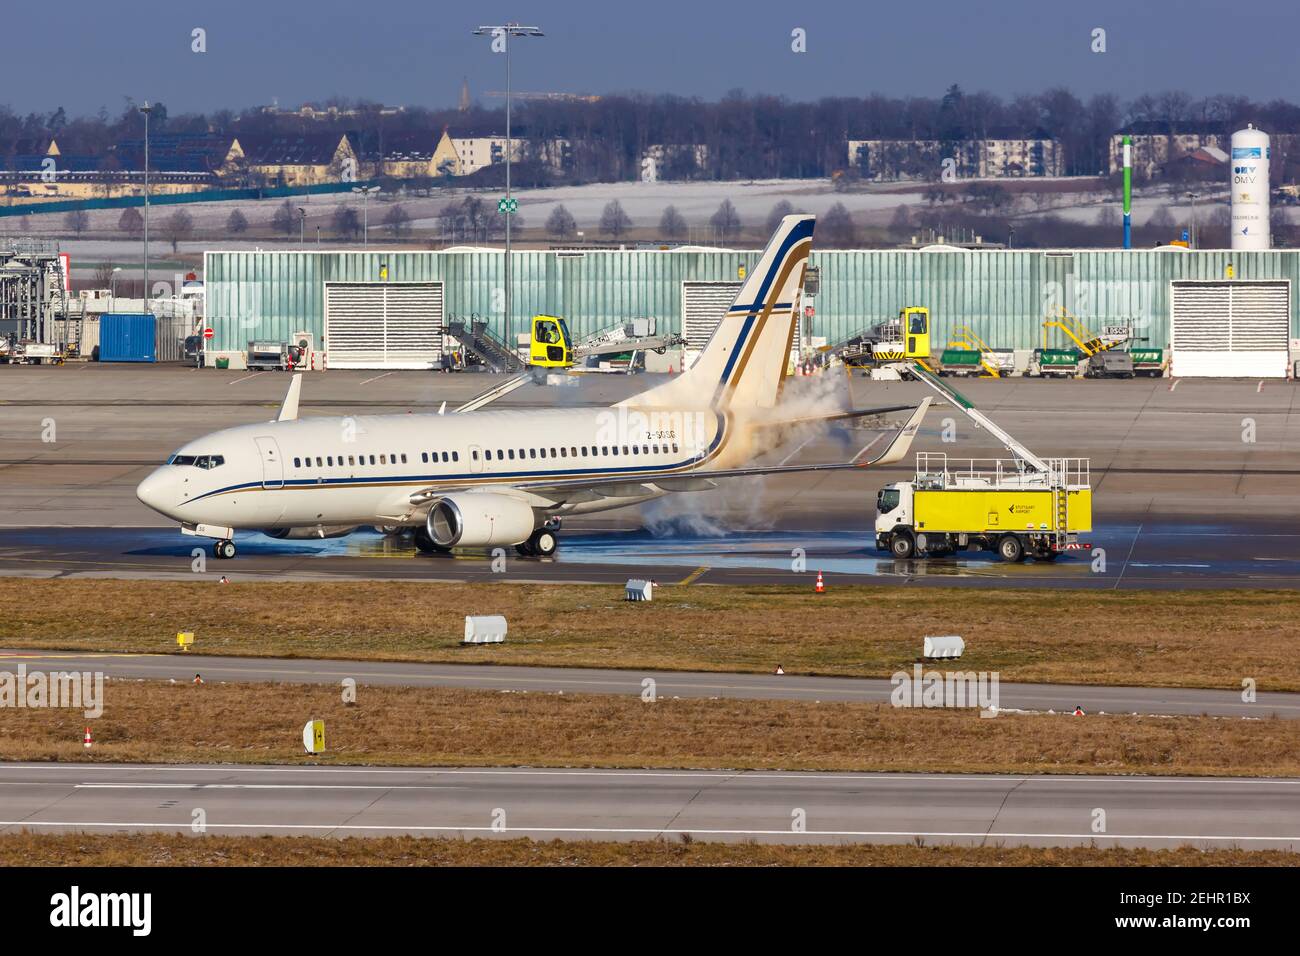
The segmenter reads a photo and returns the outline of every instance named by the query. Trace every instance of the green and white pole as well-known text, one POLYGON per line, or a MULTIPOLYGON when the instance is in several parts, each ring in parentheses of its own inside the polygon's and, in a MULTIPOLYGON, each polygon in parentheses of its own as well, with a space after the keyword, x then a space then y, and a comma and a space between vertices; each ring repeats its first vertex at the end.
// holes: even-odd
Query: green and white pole
POLYGON ((1122 139, 1123 161, 1123 249, 1131 249, 1131 208, 1132 150, 1131 137, 1126 135, 1122 139))

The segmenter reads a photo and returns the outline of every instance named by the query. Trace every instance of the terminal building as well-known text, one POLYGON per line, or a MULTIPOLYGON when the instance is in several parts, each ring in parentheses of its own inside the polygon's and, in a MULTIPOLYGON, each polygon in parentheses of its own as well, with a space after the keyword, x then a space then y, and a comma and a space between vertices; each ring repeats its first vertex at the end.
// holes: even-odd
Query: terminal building
MULTIPOLYGON (((578 338, 633 319, 652 318, 660 332, 681 334, 689 350, 701 348, 739 288, 742 271, 754 267, 760 251, 678 250, 562 250, 513 252, 512 315, 508 323, 503 311, 504 254, 498 249, 443 251, 219 251, 205 255, 208 324, 215 330, 211 350, 244 351, 252 341, 295 341, 306 335, 331 367, 416 368, 437 366, 444 348, 453 348, 446 324, 481 319, 504 342, 523 330, 534 313, 564 316, 578 338)), ((813 251, 810 264, 816 275, 801 304, 800 338, 807 346, 839 343, 913 305, 930 309, 937 346, 964 325, 995 349, 1018 350, 1064 346, 1043 323, 1062 310, 1096 333, 1123 327, 1137 347, 1167 349, 1178 374, 1286 377, 1300 356, 1300 315, 1292 287, 1300 269, 1300 251, 1152 250, 978 250, 934 247, 915 250, 813 251)))

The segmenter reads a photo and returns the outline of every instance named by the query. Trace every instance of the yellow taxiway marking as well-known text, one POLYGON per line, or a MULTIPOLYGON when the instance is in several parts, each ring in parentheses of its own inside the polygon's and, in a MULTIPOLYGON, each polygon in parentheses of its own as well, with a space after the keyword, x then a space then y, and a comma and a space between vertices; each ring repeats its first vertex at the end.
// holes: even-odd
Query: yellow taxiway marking
POLYGON ((689 585, 705 573, 711 569, 707 565, 699 567, 685 578, 678 582, 679 585, 689 585))

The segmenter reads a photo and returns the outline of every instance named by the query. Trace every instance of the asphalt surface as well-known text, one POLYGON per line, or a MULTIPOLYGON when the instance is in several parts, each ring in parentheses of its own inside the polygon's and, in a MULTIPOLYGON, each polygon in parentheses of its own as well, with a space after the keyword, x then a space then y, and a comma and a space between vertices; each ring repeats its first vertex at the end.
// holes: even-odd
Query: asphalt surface
POLYGON ((208 542, 160 528, 0 528, 0 576, 59 578, 135 578, 195 580, 196 573, 207 579, 300 581, 363 580, 621 584, 634 576, 667 584, 794 585, 808 588, 820 570, 831 587, 843 584, 1097 589, 1294 588, 1300 585, 1300 523, 1292 519, 1262 523, 1228 517, 1214 524, 1171 523, 1167 521, 1112 521, 1087 538, 1091 547, 1050 562, 1005 563, 989 552, 969 552, 942 558, 899 561, 875 549, 871 532, 811 528, 723 534, 703 533, 697 528, 561 532, 561 549, 550 559, 524 558, 507 549, 504 571, 479 550, 446 556, 418 554, 409 536, 387 538, 366 527, 339 539, 285 541, 254 532, 237 533, 238 556, 229 562, 211 558, 208 542), (203 570, 194 571, 195 549, 204 554, 203 570), (793 570, 795 553, 804 556, 800 571, 793 570))
POLYGON ((206 833, 242 835, 518 837, 631 840, 689 834, 697 839, 783 843, 910 842, 1052 846, 1087 844, 1160 847, 1189 846, 1300 850, 1300 780, 1125 777, 997 776, 606 770, 339 768, 299 766, 0 765, 0 831, 161 832, 191 833, 196 810, 202 810, 206 833), (1098 809, 1104 811, 1104 831, 1094 832, 1098 809))
MULTIPOLYGON (((197 672, 207 681, 333 684, 349 677, 361 685, 444 687, 525 692, 642 695, 647 677, 654 681, 655 694, 662 697, 757 699, 834 702, 888 702, 893 685, 882 679, 702 672, 447 664, 207 656, 194 654, 146 655, 0 650, 0 671, 12 671, 21 663, 30 671, 68 670, 102 672, 109 678, 190 681, 197 672)), ((1035 684, 999 682, 1000 707, 1005 710, 1072 712, 1077 705, 1092 714, 1199 715, 1257 718, 1300 718, 1300 693, 1261 692, 1254 703, 1243 702, 1239 691, 1194 689, 1035 684)), ((960 661, 927 663, 926 670, 963 670, 960 661)))

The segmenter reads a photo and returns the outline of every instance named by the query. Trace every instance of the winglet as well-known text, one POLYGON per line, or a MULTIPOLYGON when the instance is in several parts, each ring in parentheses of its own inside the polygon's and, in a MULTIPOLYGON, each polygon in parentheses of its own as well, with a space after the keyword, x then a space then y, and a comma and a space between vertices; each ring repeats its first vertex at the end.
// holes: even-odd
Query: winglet
POLYGON ((863 467, 893 464, 903 459, 907 454, 932 401, 931 397, 926 397, 921 402, 905 424, 900 429, 881 455, 863 464, 863 467))
POLYGON ((297 373, 293 377, 275 420, 279 422, 296 420, 298 417, 299 399, 302 381, 302 373, 297 373))

